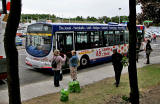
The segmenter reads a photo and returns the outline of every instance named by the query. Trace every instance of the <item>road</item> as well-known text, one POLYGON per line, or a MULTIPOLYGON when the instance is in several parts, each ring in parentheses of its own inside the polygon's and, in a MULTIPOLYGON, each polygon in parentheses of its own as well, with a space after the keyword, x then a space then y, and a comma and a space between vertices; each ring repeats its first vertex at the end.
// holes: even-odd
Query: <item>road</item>
MULTIPOLYGON (((25 58, 26 56, 25 49, 22 49, 18 47, 19 57, 19 70, 20 82, 21 86, 28 84, 36 83, 37 82, 51 79, 54 77, 51 74, 40 71, 38 71, 34 69, 33 69, 25 64, 25 58)), ((152 43, 151 45, 153 49, 153 52, 151 53, 151 57, 156 56, 160 56, 160 40, 156 40, 158 41, 156 43, 152 43)), ((105 67, 106 66, 112 64, 110 63, 101 63, 103 64, 95 65, 93 66, 95 67, 89 67, 85 69, 81 70, 79 70, 79 73, 81 73, 92 70, 98 70, 98 69, 103 67, 104 69, 105 67)), ((2 84, 4 85, 0 85, 0 90, 8 89, 7 88, 7 84, 2 84)), ((140 58, 143 58, 145 54, 145 52, 140 52, 140 58)), ((69 75, 69 73, 68 73, 64 75, 69 75)))
MULTIPOLYGON (((19 54, 19 74, 21 87, 22 86, 26 84, 29 84, 44 80, 48 80, 49 79, 53 77, 48 73, 45 73, 38 71, 34 69, 33 69, 25 64, 25 60, 26 54, 24 49, 20 49, 18 50, 19 54)), ((4 85, 0 85, 0 90, 3 90, 7 88, 7 84, 2 84, 4 85)))
POLYGON ((30 83, 34 83, 38 81, 47 80, 48 78, 52 78, 50 77, 52 76, 46 73, 43 73, 32 68, 26 65, 25 62, 26 54, 24 48, 23 50, 19 50, 19 73, 21 74, 19 74, 21 86, 22 85, 30 83))

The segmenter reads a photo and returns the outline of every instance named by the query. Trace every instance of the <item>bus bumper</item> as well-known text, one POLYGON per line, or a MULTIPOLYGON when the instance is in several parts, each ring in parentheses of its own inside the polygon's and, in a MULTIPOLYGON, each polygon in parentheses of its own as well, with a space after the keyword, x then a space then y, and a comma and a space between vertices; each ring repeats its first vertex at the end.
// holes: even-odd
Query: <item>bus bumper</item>
POLYGON ((50 62, 45 62, 34 60, 32 60, 28 58, 26 58, 26 61, 25 61, 27 65, 33 68, 42 69, 52 69, 51 64, 50 66, 50 62))

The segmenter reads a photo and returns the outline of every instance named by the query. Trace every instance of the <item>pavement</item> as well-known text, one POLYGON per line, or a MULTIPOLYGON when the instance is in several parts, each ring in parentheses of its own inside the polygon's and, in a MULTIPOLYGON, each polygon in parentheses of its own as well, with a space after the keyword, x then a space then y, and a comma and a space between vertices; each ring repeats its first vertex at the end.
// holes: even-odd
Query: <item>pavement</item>
MULTIPOLYGON (((21 100, 23 101, 31 99, 36 97, 41 96, 48 94, 59 92, 62 88, 68 88, 68 82, 71 81, 70 75, 66 75, 60 83, 60 87, 54 87, 53 80, 51 79, 52 80, 43 81, 35 83, 22 86, 21 87, 21 100)), ((114 75, 113 67, 111 63, 107 63, 102 67, 101 67, 94 69, 94 67, 91 67, 91 70, 86 71, 81 73, 79 71, 78 74, 78 79, 80 83, 81 86, 87 85, 104 79, 106 78, 113 77, 114 75)), ((1 91, 0 92, 0 104, 8 104, 8 90, 3 90, 1 91)), ((150 57, 150 60, 151 64, 156 64, 160 63, 160 56, 155 56, 157 57, 150 57)), ((143 58, 138 60, 140 61, 137 64, 137 68, 140 68, 147 65, 145 64, 144 64, 146 60, 147 59, 143 58)), ((128 72, 128 68, 126 67, 124 67, 122 73, 126 73, 128 72)))

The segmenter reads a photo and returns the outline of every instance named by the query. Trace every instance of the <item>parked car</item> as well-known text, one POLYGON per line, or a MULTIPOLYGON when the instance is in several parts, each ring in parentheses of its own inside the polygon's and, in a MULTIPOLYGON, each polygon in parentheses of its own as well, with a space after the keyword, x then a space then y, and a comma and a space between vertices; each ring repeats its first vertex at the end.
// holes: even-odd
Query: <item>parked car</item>
POLYGON ((16 46, 21 46, 22 44, 22 39, 18 36, 16 36, 16 41, 15 39, 16 43, 16 46))

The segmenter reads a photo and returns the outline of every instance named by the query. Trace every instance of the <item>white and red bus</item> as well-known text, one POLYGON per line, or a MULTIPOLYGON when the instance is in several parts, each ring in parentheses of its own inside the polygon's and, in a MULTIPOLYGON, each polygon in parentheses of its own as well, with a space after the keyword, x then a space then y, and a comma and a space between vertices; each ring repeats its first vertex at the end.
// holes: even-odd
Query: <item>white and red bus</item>
MULTIPOLYGON (((68 58, 70 57, 70 51, 72 50, 76 50, 80 63, 81 66, 88 66, 86 65, 97 63, 97 62, 108 61, 112 59, 112 56, 111 58, 113 48, 117 48, 119 53, 121 53, 126 54, 128 50, 128 44, 129 40, 128 39, 129 35, 128 33, 127 26, 122 24, 113 23, 105 24, 94 24, 72 23, 35 23, 30 25, 29 25, 27 30, 26 45, 26 53, 27 51, 26 63, 34 68, 51 68, 51 66, 50 61, 53 56, 52 57, 54 49, 59 49, 62 53, 67 54, 68 58)), ((137 29, 144 31, 144 26, 138 26, 137 29)), ((66 62, 66 67, 68 64, 68 59, 66 62)), ((145 32, 141 32, 142 34, 145 32)))

